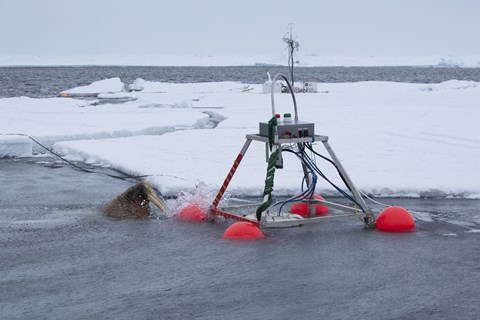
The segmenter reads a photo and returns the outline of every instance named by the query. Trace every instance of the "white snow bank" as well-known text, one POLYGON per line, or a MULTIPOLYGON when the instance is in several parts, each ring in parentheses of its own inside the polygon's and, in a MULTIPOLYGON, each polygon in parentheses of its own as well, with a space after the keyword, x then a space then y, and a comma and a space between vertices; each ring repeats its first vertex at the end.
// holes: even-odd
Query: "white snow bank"
MULTIPOLYGON (((8 133, 26 133, 54 145, 54 149, 70 159, 106 165, 136 175, 150 175, 149 179, 164 195, 175 195, 183 191, 191 191, 202 182, 213 192, 219 188, 245 141, 245 134, 258 133, 258 122, 270 120, 271 114, 270 94, 262 94, 262 85, 251 85, 252 91, 242 92, 242 85, 234 82, 183 84, 145 83, 148 89, 156 92, 125 92, 114 94, 136 100, 115 104, 95 105, 95 103, 72 99, 41 99, 19 98, 0 99, 0 128, 8 133), (188 107, 182 107, 182 101, 187 101, 188 107)), ((415 197, 432 196, 480 198, 480 171, 475 168, 480 157, 479 120, 480 83, 453 80, 438 84, 417 84, 382 82, 373 82, 318 84, 319 93, 296 94, 300 120, 314 122, 317 134, 330 136, 330 143, 356 185, 362 190, 377 196, 404 196, 415 197)), ((237 195, 261 196, 265 177, 265 148, 262 143, 253 141, 230 185, 229 191, 237 195)), ((299 161, 285 154, 285 169, 277 170, 274 189, 277 195, 298 193, 303 175, 299 161)), ((293 112, 291 96, 287 94, 276 94, 275 99, 276 113, 293 112)), ((327 176, 337 184, 342 185, 334 169, 320 158, 317 163, 327 176)), ((333 188, 323 181, 318 181, 317 192, 326 195, 334 194, 333 188)), ((316 150, 325 155, 322 143, 316 143, 316 150)))
MULTIPOLYGON (((68 156, 69 159, 112 166, 117 169, 135 175, 143 174, 148 172, 150 182, 165 195, 176 195, 181 191, 193 192, 196 186, 203 182, 213 192, 220 186, 245 140, 245 130, 233 129, 229 130, 209 129, 179 131, 165 134, 161 136, 140 136, 127 138, 98 140, 93 143, 87 141, 61 142, 54 145, 56 151, 68 156)), ((265 178, 264 165, 265 161, 264 156, 265 150, 263 145, 253 143, 247 156, 232 181, 231 191, 239 195, 261 195, 265 178)), ((294 190, 299 185, 291 186, 290 191, 294 190)))
POLYGON ((106 79, 94 82, 89 85, 85 86, 78 87, 63 91, 60 94, 60 96, 95 96, 101 93, 112 93, 121 92, 125 90, 125 84, 117 77, 114 78, 106 79))
MULTIPOLYGON (((96 139, 129 136, 143 134, 162 134, 166 132, 182 129, 199 127, 208 122, 210 116, 199 111, 186 108, 175 109, 169 108, 147 108, 144 100, 132 101, 122 104, 113 104, 95 105, 95 101, 88 101, 66 98, 37 99, 24 97, 0 99, 0 111, 2 115, 0 122, 1 133, 16 133, 27 134, 34 137, 43 144, 49 146, 58 141, 86 139, 96 139)), ((34 145, 36 151, 41 150, 34 145)))
POLYGON ((185 96, 173 95, 168 93, 164 93, 160 95, 156 94, 149 93, 127 92, 123 92, 121 93, 115 93, 111 94, 107 93, 103 94, 99 94, 97 97, 101 99, 124 99, 125 101, 124 106, 134 106, 140 108, 193 108, 192 99, 185 99, 185 96))
POLYGON ((5 157, 24 157, 31 156, 32 152, 32 146, 31 141, 28 137, 24 136, 16 135, 4 135, 0 134, 0 158, 5 157))
POLYGON ((191 83, 187 85, 180 83, 173 83, 159 82, 147 81, 140 78, 133 81, 137 86, 143 88, 139 91, 143 93, 161 93, 182 94, 182 95, 189 94, 193 94, 198 95, 214 93, 226 93, 234 91, 241 91, 246 86, 239 82, 228 81, 220 82, 191 83))
POLYGON ((472 81, 449 80, 444 82, 435 84, 428 84, 421 88, 421 90, 429 91, 436 90, 451 90, 464 89, 475 88, 480 85, 479 83, 472 81))

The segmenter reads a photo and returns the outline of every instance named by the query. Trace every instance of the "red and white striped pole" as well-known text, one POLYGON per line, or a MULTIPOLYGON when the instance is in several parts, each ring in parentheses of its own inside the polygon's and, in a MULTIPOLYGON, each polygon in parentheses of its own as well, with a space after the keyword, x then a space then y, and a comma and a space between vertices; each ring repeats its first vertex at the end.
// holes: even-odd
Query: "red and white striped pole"
POLYGON ((247 151, 252 140, 251 139, 247 139, 242 148, 240 152, 236 158, 219 191, 216 196, 210 208, 211 208, 210 213, 215 215, 217 211, 211 209, 216 209, 227 188, 237 169, 246 152, 247 151))

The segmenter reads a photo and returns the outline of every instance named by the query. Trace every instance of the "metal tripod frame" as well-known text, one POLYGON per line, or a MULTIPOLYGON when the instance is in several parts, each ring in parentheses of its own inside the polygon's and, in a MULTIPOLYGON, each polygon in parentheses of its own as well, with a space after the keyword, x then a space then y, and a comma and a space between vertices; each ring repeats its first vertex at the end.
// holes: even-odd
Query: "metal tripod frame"
POLYGON ((264 228, 297 226, 310 223, 320 222, 326 220, 356 216, 363 218, 367 226, 371 226, 374 221, 374 215, 362 196, 362 195, 355 186, 337 157, 329 143, 327 136, 316 135, 312 137, 282 139, 278 139, 278 146, 285 144, 313 142, 317 141, 322 142, 327 151, 344 179, 347 186, 352 192, 357 202, 361 205, 365 212, 359 212, 358 208, 348 206, 330 201, 314 199, 295 201, 291 203, 301 203, 308 202, 311 217, 300 219, 297 216, 291 219, 287 218, 281 218, 274 215, 270 216, 266 211, 262 213, 262 219, 259 221, 217 208, 229 184, 248 149, 252 141, 257 141, 265 143, 268 149, 268 137, 261 136, 257 134, 247 134, 246 140, 231 169, 227 175, 208 212, 211 218, 214 216, 221 216, 232 220, 249 222, 264 228), (344 214, 333 214, 325 216, 316 216, 315 209, 316 204, 324 205, 330 208, 345 212, 344 214))
MULTIPOLYGON (((295 226, 322 221, 328 219, 353 216, 360 216, 368 227, 373 226, 375 219, 371 210, 350 178, 328 142, 328 136, 312 135, 301 137, 280 137, 276 125, 273 130, 274 140, 270 150, 270 144, 272 143, 268 137, 260 134, 247 134, 245 143, 244 144, 207 213, 210 221, 216 216, 222 216, 226 218, 238 221, 246 221, 265 228, 272 227, 286 227, 295 226), (291 201, 295 203, 308 202, 310 218, 303 218, 297 215, 284 216, 270 215, 267 210, 263 211, 261 217, 260 221, 217 208, 227 188, 239 165, 246 153, 252 141, 257 141, 265 143, 267 162, 269 157, 268 154, 282 148, 282 144, 296 144, 300 149, 304 148, 303 143, 322 142, 348 188, 353 194, 354 199, 362 208, 364 212, 359 212, 358 208, 348 206, 328 201, 311 198, 307 200, 291 201), (346 212, 343 214, 333 214, 325 216, 316 216, 315 208, 316 204, 324 205, 330 208, 346 212)), ((294 109, 294 123, 299 123, 297 106, 295 96, 292 88, 286 77, 280 74, 276 74, 272 81, 271 99, 272 107, 272 117, 276 116, 275 110, 274 93, 275 82, 280 78, 283 78, 287 85, 292 97, 294 109)), ((307 169, 304 163, 301 164, 306 178, 307 186, 310 187, 311 182, 307 173, 307 169)), ((282 162, 280 151, 279 161, 282 162)), ((265 195, 265 201, 268 195, 265 195)))

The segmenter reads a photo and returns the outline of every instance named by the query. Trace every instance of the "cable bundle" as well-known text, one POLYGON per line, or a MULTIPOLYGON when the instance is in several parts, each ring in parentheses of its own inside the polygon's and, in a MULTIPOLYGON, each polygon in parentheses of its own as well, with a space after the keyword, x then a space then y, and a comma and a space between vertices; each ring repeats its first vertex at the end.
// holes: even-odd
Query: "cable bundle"
POLYGON ((336 185, 319 169, 314 160, 305 150, 306 149, 310 150, 313 154, 318 156, 334 165, 348 189, 348 185, 343 176, 333 161, 319 154, 313 150, 311 143, 304 143, 302 144, 298 144, 298 151, 287 148, 281 149, 283 151, 295 154, 300 160, 307 170, 307 171, 302 180, 302 193, 285 200, 274 203, 270 208, 273 208, 279 205, 278 215, 280 215, 284 206, 289 203, 296 202, 313 198, 315 191, 317 181, 319 175, 331 185, 344 197, 348 199, 361 209, 362 212, 365 212, 362 206, 350 195, 336 185), (305 181, 310 175, 310 184, 305 191, 304 188, 305 181))

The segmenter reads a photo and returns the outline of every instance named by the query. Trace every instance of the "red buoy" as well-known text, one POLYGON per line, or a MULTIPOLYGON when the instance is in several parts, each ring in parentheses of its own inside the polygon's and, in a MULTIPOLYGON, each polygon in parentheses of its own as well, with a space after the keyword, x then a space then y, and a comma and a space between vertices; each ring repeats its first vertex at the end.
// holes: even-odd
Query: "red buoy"
MULTIPOLYGON (((297 214, 306 217, 310 216, 309 207, 308 203, 296 203, 298 204, 293 204, 291 207, 291 213, 297 214)), ((316 215, 318 216, 327 215, 329 212, 329 208, 326 206, 318 204, 316 204, 316 215)), ((317 194, 314 194, 314 198, 318 200, 325 200, 323 197, 317 194)))
POLYGON ((199 222, 206 221, 206 209, 205 209, 199 204, 194 202, 182 207, 176 214, 175 212, 174 218, 180 220, 184 221, 199 222))
POLYGON ((226 229, 223 236, 224 239, 233 239, 248 240, 252 240, 261 238, 265 237, 260 228, 253 224, 248 222, 235 222, 226 229))
POLYGON ((376 229, 383 231, 401 232, 406 231, 411 231, 415 229, 415 223, 413 217, 410 212, 405 209, 401 207, 396 206, 392 206, 383 210, 379 215, 376 220, 376 229))

